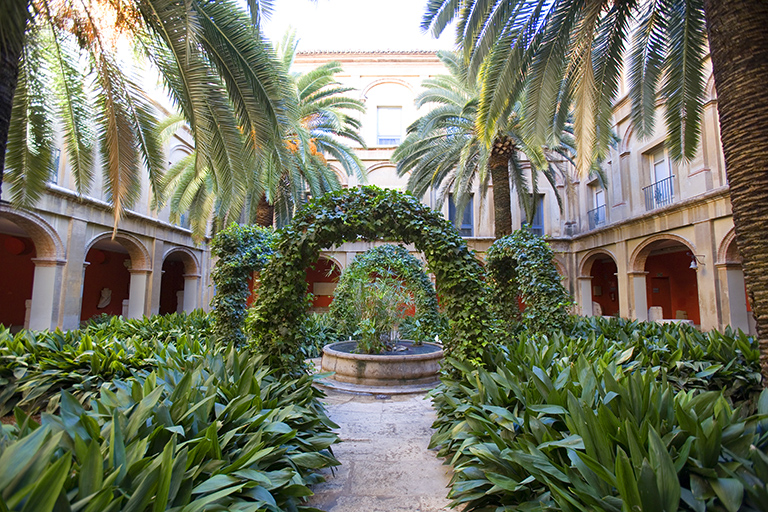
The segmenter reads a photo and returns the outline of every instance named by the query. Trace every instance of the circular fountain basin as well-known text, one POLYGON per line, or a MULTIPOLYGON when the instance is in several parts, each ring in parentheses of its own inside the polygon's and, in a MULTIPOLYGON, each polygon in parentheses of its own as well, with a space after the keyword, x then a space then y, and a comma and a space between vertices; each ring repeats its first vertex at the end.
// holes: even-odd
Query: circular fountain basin
POLYGON ((344 341, 326 345, 323 349, 321 368, 324 372, 335 372, 331 379, 341 382, 365 386, 407 386, 437 383, 443 351, 441 346, 431 343, 416 345, 407 341, 398 342, 398 347, 402 347, 406 350, 377 354, 365 354, 353 353, 356 347, 356 341, 344 341))

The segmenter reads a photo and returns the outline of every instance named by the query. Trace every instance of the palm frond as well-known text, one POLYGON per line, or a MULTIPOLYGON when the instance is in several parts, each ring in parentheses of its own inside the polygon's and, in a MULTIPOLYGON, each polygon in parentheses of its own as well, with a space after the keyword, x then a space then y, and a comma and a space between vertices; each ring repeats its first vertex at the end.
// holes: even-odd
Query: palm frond
POLYGON ((629 77, 632 122, 637 132, 638 137, 643 138, 653 133, 659 81, 662 73, 666 51, 666 39, 668 10, 668 3, 664 0, 657 0, 648 3, 645 12, 641 13, 637 28, 634 33, 634 39, 630 59, 630 70, 629 77))

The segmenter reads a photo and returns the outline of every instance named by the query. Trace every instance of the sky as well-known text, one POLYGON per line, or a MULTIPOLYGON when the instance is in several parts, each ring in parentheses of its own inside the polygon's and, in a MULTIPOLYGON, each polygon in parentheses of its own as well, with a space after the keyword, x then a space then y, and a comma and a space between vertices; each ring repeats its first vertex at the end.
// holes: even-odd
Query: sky
POLYGON ((264 22, 263 28, 267 36, 275 43, 279 42, 289 27, 296 29, 299 40, 299 51, 333 50, 432 50, 453 48, 454 30, 449 26, 439 40, 435 40, 430 34, 422 33, 419 27, 427 0, 274 0, 275 9, 270 19, 264 22))

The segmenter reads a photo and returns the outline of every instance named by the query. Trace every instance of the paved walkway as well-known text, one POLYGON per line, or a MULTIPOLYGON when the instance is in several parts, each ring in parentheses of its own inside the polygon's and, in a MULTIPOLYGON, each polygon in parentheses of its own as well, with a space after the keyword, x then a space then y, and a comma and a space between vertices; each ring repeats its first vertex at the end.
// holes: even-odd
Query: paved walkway
POLYGON ((330 512, 448 512, 447 488, 451 475, 451 469, 435 456, 435 452, 427 449, 435 416, 430 402, 424 399, 424 394, 386 396, 356 395, 330 390, 325 400, 330 418, 340 426, 339 434, 343 442, 332 447, 335 455, 342 464, 332 475, 330 471, 325 472, 327 482, 314 486, 315 495, 310 499, 309 505, 330 512))

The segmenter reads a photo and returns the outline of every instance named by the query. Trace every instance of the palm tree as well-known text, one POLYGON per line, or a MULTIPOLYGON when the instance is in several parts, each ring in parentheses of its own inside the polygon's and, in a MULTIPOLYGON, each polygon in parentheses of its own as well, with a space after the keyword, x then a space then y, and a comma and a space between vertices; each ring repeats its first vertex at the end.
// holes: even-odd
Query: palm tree
POLYGON ((757 325, 763 375, 768 386, 768 238, 768 171, 765 156, 768 152, 768 98, 764 92, 768 77, 768 3, 763 0, 660 0, 643 3, 635 0, 604 0, 595 2, 514 0, 492 2, 473 0, 430 0, 422 25, 439 35, 454 17, 459 16, 458 30, 472 74, 486 68, 480 104, 481 122, 492 126, 512 108, 509 99, 528 86, 527 102, 535 114, 528 122, 528 128, 542 141, 574 104, 578 143, 581 169, 585 168, 583 157, 604 151, 613 100, 616 96, 624 51, 636 23, 630 55, 630 82, 633 122, 641 137, 653 129, 653 112, 657 99, 663 99, 669 146, 673 157, 692 158, 698 144, 703 93, 703 61, 709 46, 717 92, 721 136, 731 197, 737 245, 742 256, 745 278, 757 325))
MULTIPOLYGON (((343 87, 333 77, 342 70, 338 62, 329 62, 305 73, 291 73, 289 90, 294 94, 297 107, 288 121, 280 143, 286 150, 279 159, 267 154, 250 170, 242 202, 246 207, 244 221, 270 227, 275 219, 280 226, 289 221, 296 209, 307 200, 307 192, 313 197, 341 187, 338 177, 329 164, 326 155, 334 157, 348 174, 357 174, 360 180, 364 180, 362 164, 352 148, 343 141, 348 141, 366 147, 359 133, 360 122, 349 114, 365 111, 364 104, 359 100, 345 96, 353 88, 343 87)), ((217 201, 218 185, 214 175, 194 167, 194 155, 189 155, 170 168, 163 183, 164 196, 170 197, 172 220, 177 220, 183 213, 188 213, 194 235, 200 238, 204 235, 212 212, 217 225, 222 225, 229 212, 217 201)), ((288 33, 277 50, 285 70, 291 68, 296 52, 297 42, 293 33, 288 33)), ((177 119, 171 118, 165 123, 173 132, 177 119)))
POLYGON ((93 179, 93 140, 99 140, 104 160, 104 182, 115 210, 115 224, 139 194, 141 168, 146 166, 156 199, 163 171, 163 152, 154 129, 156 109, 139 85, 140 81, 120 58, 120 40, 127 38, 131 46, 158 70, 168 94, 188 124, 196 146, 196 168, 210 168, 217 178, 219 202, 237 208, 247 182, 247 172, 258 158, 281 159, 285 151, 280 143, 281 129, 293 103, 282 93, 288 83, 268 42, 259 34, 258 21, 267 5, 251 0, 249 13, 235 0, 210 1, 202 0, 84 0, 11 0, 4 2, 0 16, 0 152, 6 159, 0 167, 0 185, 5 172, 10 182, 13 202, 29 207, 43 192, 51 166, 54 117, 62 124, 65 145, 79 193, 87 193, 93 179), (96 97, 95 105, 88 104, 88 97, 96 97))
POLYGON ((487 195, 488 186, 492 182, 495 222, 495 237, 500 238, 512 233, 510 177, 522 210, 528 218, 533 218, 536 201, 532 200, 538 193, 538 176, 542 173, 550 183, 560 204, 555 183, 556 168, 548 162, 545 148, 533 144, 520 134, 521 115, 519 109, 509 114, 505 123, 494 130, 490 139, 477 122, 479 94, 477 81, 469 79, 462 57, 455 53, 442 51, 437 54, 450 73, 424 80, 424 90, 415 100, 418 108, 431 104, 435 107, 409 126, 406 138, 393 155, 400 176, 410 173, 407 189, 421 197, 438 185, 438 209, 451 192, 460 213, 468 202, 475 180, 479 181, 483 198, 487 195), (523 152, 531 163, 531 196, 525 170, 518 157, 519 150, 523 152))

